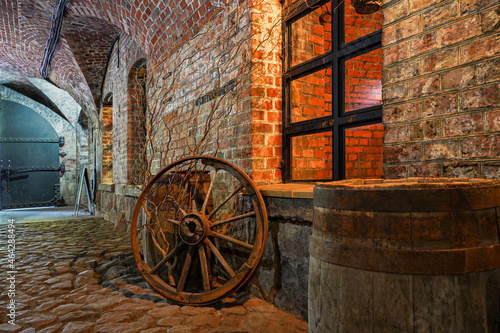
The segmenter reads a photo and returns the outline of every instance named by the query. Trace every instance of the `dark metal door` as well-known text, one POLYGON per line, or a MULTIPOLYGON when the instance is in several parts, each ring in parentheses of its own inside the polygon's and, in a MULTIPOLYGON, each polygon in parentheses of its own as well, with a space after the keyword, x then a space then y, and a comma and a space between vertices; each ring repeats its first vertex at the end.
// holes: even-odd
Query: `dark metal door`
POLYGON ((1 188, 0 209, 48 206, 57 205, 61 203, 59 184, 59 146, 60 140, 51 124, 32 109, 10 101, 0 101, 0 156, 1 188))

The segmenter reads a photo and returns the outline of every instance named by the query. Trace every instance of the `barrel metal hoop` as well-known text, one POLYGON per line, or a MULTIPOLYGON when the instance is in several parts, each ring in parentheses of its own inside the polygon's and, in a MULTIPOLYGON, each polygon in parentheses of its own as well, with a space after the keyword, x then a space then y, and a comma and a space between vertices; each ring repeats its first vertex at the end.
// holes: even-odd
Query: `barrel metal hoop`
POLYGON ((383 248, 374 248, 355 245, 349 245, 330 242, 323 239, 319 239, 313 236, 310 243, 310 254, 317 259, 336 265, 372 271, 404 274, 449 275, 455 275, 486 271, 500 268, 500 244, 479 247, 439 250, 407 250, 383 248))

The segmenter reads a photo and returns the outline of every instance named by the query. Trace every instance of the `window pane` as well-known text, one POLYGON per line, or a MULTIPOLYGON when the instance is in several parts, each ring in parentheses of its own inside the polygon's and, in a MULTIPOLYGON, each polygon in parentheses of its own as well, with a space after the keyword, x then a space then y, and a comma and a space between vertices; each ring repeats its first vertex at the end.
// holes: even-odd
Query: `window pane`
POLYGON ((377 124, 369 125, 358 127, 345 129, 345 153, 346 151, 345 159, 346 179, 357 178, 381 178, 383 175, 383 162, 382 158, 384 129, 382 124, 377 124))
POLYGON ((291 67, 301 63, 323 54, 331 50, 332 31, 331 30, 331 4, 327 3, 300 19, 292 23, 291 28, 291 42, 292 52, 291 67))
POLYGON ((329 67, 295 80, 291 82, 291 101, 290 105, 291 111, 291 116, 290 118, 292 123, 320 117, 327 116, 332 114, 332 68, 329 67))
POLYGON ((332 132, 326 132, 320 133, 293 137, 291 141, 292 163, 292 180, 299 180, 328 179, 332 179, 332 132))
POLYGON ((345 112, 347 112, 363 108, 382 104, 382 49, 377 49, 346 61, 345 64, 345 112))
POLYGON ((348 43, 375 31, 382 29, 383 21, 383 16, 381 7, 378 11, 370 14, 357 14, 354 8, 351 4, 352 0, 344 0, 344 15, 345 43, 348 43))

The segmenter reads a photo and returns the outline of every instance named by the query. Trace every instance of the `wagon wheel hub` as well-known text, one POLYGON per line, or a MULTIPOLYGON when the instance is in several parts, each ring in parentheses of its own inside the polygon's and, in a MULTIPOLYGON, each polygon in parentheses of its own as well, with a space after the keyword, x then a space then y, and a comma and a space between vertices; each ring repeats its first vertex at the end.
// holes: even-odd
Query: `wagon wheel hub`
POLYGON ((207 235, 210 228, 210 225, 208 221, 205 216, 194 213, 192 213, 185 216, 182 220, 180 224, 179 231, 179 235, 183 242, 189 245, 195 245, 199 243, 205 239, 207 235))

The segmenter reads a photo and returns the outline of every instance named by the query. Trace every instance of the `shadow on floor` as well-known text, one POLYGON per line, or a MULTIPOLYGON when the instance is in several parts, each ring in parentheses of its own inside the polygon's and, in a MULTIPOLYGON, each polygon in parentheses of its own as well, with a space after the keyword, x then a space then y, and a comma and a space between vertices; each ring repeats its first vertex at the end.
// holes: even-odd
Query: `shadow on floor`
POLYGON ((79 211, 78 216, 74 215, 74 206, 65 206, 63 207, 43 207, 15 209, 1 210, 0 213, 0 224, 7 223, 9 219, 14 219, 19 222, 39 222, 59 220, 77 219, 93 217, 88 211, 79 211))

